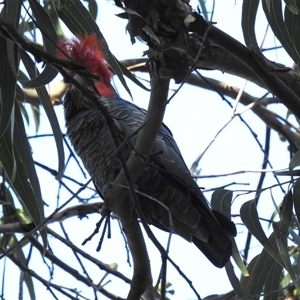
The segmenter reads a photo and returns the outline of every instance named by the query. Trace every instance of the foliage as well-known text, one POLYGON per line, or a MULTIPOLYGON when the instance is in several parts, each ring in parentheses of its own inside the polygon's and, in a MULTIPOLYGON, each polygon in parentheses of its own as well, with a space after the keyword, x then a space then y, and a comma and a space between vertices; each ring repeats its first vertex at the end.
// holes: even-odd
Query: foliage
MULTIPOLYGON (((0 190, 2 211, 0 230, 0 250, 2 259, 10 259, 20 270, 20 288, 25 281, 31 299, 37 298, 34 287, 33 278, 45 285, 55 300, 55 290, 71 299, 81 297, 80 292, 52 282, 53 269, 56 265, 90 288, 96 299, 99 292, 111 299, 119 299, 116 292, 109 292, 104 281, 109 274, 129 285, 132 280, 117 270, 116 264, 104 264, 71 242, 62 222, 73 216, 82 217, 103 211, 103 203, 92 201, 98 195, 89 182, 84 184, 65 174, 74 159, 80 172, 84 172, 61 129, 54 107, 60 104, 66 87, 58 85, 59 91, 50 91, 45 87, 60 73, 68 80, 66 69, 84 72, 80 67, 71 63, 67 64, 56 58, 57 44, 66 27, 75 35, 95 32, 105 49, 108 63, 127 91, 131 95, 123 76, 129 77, 136 85, 146 89, 132 72, 158 72, 158 78, 173 78, 181 86, 188 84, 210 90, 234 99, 257 115, 266 126, 265 146, 260 144, 263 155, 262 169, 254 198, 243 203, 240 208, 240 217, 248 232, 245 250, 233 240, 233 259, 243 275, 239 276, 230 261, 226 266, 227 274, 235 292, 229 296, 271 299, 289 296, 298 298, 300 288, 298 280, 300 269, 299 241, 300 195, 299 167, 300 135, 299 131, 300 107, 300 79, 298 69, 299 59, 300 7, 298 1, 264 0, 243 0, 242 27, 246 47, 210 23, 211 16, 204 0, 199 2, 199 11, 203 13, 203 18, 183 0, 169 1, 115 1, 116 6, 122 7, 123 12, 117 16, 127 19, 131 41, 142 40, 149 47, 147 54, 150 62, 159 61, 159 71, 150 69, 145 58, 120 63, 110 51, 102 33, 95 20, 98 13, 98 3, 92 0, 44 1, 30 0, 26 1, 6 1, 1 4, 0 29, 0 72, 1 92, 0 139, 1 185, 0 190), (271 150, 270 131, 276 131, 281 140, 287 142, 292 159, 288 170, 274 174, 277 185, 286 193, 280 206, 270 209, 270 219, 275 210, 277 221, 270 220, 271 234, 262 225, 258 204, 262 193, 274 187, 263 187, 266 169, 271 166, 269 158, 271 150), (37 132, 40 123, 39 114, 42 105, 52 129, 51 138, 55 139, 58 162, 56 170, 34 161, 31 146, 27 134, 30 110, 33 114, 37 132), (262 47, 257 42, 255 25, 260 4, 269 25, 281 45, 294 62, 294 70, 269 60, 264 55, 262 47), (59 189, 64 188, 71 193, 71 197, 62 201, 53 212, 45 216, 39 177, 35 167, 41 167, 59 181, 59 189), (258 98, 211 78, 204 78, 198 74, 201 69, 219 70, 248 80, 267 91, 263 97, 258 98), (48 246, 49 237, 54 237, 71 250, 80 265, 82 272, 64 262, 59 253, 54 253, 48 246), (33 249, 37 249, 50 262, 48 277, 40 275, 38 268, 29 267, 33 249), (79 255, 104 272, 98 284, 88 274, 79 255), (261 252, 250 260, 249 253, 252 235, 258 240, 262 247, 261 252), (287 111, 285 119, 269 107, 280 100, 287 111), (64 237, 48 226, 51 223, 59 223, 64 237), (277 177, 282 175, 290 184, 288 188, 277 177), (70 201, 75 198, 81 203, 76 206, 69 206, 70 201), (66 180, 74 185, 74 189, 69 188, 66 180), (294 116, 296 126, 290 120, 294 116)), ((211 202, 212 208, 230 217, 233 200, 240 194, 222 188, 215 191, 211 202)), ((164 299, 165 289, 170 296, 176 288, 167 282, 163 275, 159 289, 164 299)), ((234 105, 227 101, 232 107, 233 114, 228 123, 237 118, 246 123, 234 105)), ((210 144, 194 164, 191 171, 196 178, 200 177, 197 166, 210 144)), ((96 233, 103 221, 105 228, 110 227, 109 219, 103 217, 97 225, 96 233)), ((188 282, 198 298, 197 290, 179 268, 180 275, 188 282)), ((248 126, 255 140, 259 144, 254 131, 248 126)), ((100 249, 105 235, 104 230, 99 245, 100 249)))

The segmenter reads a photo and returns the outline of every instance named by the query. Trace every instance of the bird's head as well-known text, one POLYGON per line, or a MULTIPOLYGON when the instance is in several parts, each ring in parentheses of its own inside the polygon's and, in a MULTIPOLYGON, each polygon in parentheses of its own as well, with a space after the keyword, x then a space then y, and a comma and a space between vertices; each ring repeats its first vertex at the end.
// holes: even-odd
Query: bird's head
POLYGON ((74 38, 68 41, 64 41, 58 44, 58 46, 61 50, 58 55, 59 58, 66 59, 66 58, 71 60, 79 65, 83 66, 89 73, 93 74, 96 78, 100 78, 94 83, 95 87, 101 96, 107 97, 114 96, 115 92, 112 87, 110 83, 112 76, 112 74, 108 68, 105 58, 105 55, 102 49, 102 46, 100 42, 97 38, 95 34, 92 34, 87 36, 74 38))

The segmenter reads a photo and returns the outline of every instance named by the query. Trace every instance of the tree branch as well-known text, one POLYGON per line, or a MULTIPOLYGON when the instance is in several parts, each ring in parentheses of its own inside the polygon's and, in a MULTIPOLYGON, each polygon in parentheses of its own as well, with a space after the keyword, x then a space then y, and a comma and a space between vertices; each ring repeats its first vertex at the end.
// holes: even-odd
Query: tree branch
POLYGON ((256 75, 263 84, 265 88, 280 99, 281 102, 294 113, 296 117, 300 119, 300 99, 293 90, 286 85, 277 75, 278 72, 282 72, 282 70, 277 70, 272 66, 266 62, 262 55, 261 56, 251 51, 233 38, 212 25, 209 25, 203 18, 196 13, 193 14, 186 17, 185 23, 187 28, 203 36, 206 32, 209 26, 210 26, 208 38, 210 42, 219 46, 234 56, 239 60, 256 75))
MULTIPOLYGON (((115 180, 111 191, 103 196, 108 202, 108 208, 114 212, 120 220, 127 239, 134 263, 134 272, 131 289, 128 295, 128 299, 136 300, 144 293, 152 293, 152 279, 150 265, 146 247, 141 230, 136 218, 132 215, 131 206, 126 199, 122 185, 127 185, 129 189, 130 195, 134 206, 140 219, 144 220, 133 185, 138 179, 144 169, 144 162, 140 155, 145 156, 150 155, 160 127, 163 119, 169 86, 169 79, 158 79, 153 73, 151 83, 152 87, 148 111, 144 122, 138 136, 134 151, 133 151, 126 164, 115 180)), ((148 226, 147 223, 142 225, 148 226)))

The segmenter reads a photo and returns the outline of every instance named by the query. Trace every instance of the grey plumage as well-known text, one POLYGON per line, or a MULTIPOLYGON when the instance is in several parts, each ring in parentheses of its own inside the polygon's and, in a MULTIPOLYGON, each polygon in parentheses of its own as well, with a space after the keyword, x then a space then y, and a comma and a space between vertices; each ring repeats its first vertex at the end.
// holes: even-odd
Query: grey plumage
MULTIPOLYGON (((208 258, 216 267, 223 267, 230 257, 231 253, 231 240, 230 236, 235 234, 235 225, 222 215, 212 212, 205 198, 196 183, 191 176, 186 166, 176 143, 170 131, 166 126, 162 124, 153 149, 154 155, 149 158, 144 171, 141 175, 136 184, 138 190, 149 195, 170 208, 172 213, 173 231, 187 240, 194 243, 208 258)), ((111 157, 114 147, 109 131, 99 110, 74 87, 70 87, 64 100, 67 134, 76 152, 82 160, 85 167, 91 176, 96 187, 101 193, 104 186, 113 181, 121 170, 121 166, 116 156, 111 157)), ((141 126, 145 117, 145 111, 133 104, 121 99, 117 95, 109 97, 98 97, 99 102, 106 107, 108 112, 118 129, 122 140, 126 140, 130 134, 141 126)), ((158 203, 143 196, 139 196, 140 203, 144 214, 148 222, 164 230, 170 230, 169 216, 167 211, 158 203)), ((126 142, 121 151, 125 161, 129 157, 136 141, 136 135, 126 142)), ((81 77, 76 75, 77 79, 81 77)))

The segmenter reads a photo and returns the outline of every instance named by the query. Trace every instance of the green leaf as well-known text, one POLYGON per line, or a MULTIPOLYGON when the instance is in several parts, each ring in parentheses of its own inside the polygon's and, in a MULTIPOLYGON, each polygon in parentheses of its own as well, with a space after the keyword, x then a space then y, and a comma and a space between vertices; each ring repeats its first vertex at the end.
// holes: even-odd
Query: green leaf
POLYGON ((277 223, 278 224, 278 228, 280 232, 283 237, 287 237, 288 233, 288 230, 290 226, 293 214, 292 209, 293 211, 293 195, 291 191, 290 190, 286 196, 285 196, 282 204, 280 208, 280 221, 278 222, 274 222, 273 225, 277 223))
POLYGON ((91 15, 85 7, 80 0, 62 0, 59 7, 57 7, 57 11, 58 15, 68 28, 75 36, 81 35, 86 35, 94 32, 99 36, 103 38, 102 34, 99 35, 100 30, 98 26, 94 20, 91 15))
POLYGON ((233 195, 232 191, 224 189, 218 189, 213 192, 211 202, 212 209, 217 211, 221 213, 225 216, 230 220, 231 218, 231 207, 232 195, 233 195))
MULTIPOLYGON (((277 286, 279 285, 280 277, 277 276, 278 272, 281 273, 283 267, 275 261, 266 250, 267 249, 263 249, 261 253, 252 260, 248 266, 248 268, 250 275, 249 279, 246 282, 244 279, 244 283, 245 291, 246 295, 259 295, 263 291, 263 287, 269 287, 276 286, 276 280, 277 282, 277 286), (276 270, 276 274, 272 273, 276 270)), ((276 240, 273 232, 269 238, 270 244, 277 248, 276 240)), ((266 290, 263 292, 266 293, 266 290)), ((271 290, 272 292, 275 290, 271 290)))
POLYGON ((281 43, 282 45, 290 56, 295 62, 297 65, 299 62, 299 57, 293 46, 292 40, 284 22, 282 14, 282 1, 280 0, 273 0, 271 1, 263 0, 262 3, 265 14, 270 25, 275 35, 281 43))
POLYGON ((241 298, 243 298, 245 295, 240 285, 239 279, 237 277, 234 271, 234 269, 232 264, 230 261, 225 265, 225 269, 229 280, 233 288, 237 295, 241 298))
POLYGON ((98 6, 96 1, 94 0, 83 0, 85 1, 89 4, 88 5, 89 12, 94 20, 96 21, 96 20, 98 13, 98 6))
MULTIPOLYGON (((289 231, 290 226, 293 215, 293 195, 291 189, 284 198, 284 200, 280 208, 280 222, 273 222, 273 227, 279 252, 284 263, 285 268, 289 273, 292 279, 296 281, 296 275, 293 268, 291 263, 290 256, 287 244, 287 238, 289 231)), ((299 287, 299 285, 295 282, 295 285, 299 287)))
POLYGON ((19 106, 21 113, 25 120, 28 126, 29 126, 30 122, 29 121, 29 117, 27 111, 23 105, 22 103, 18 103, 19 105, 19 106))
POLYGON ((234 260, 236 264, 242 273, 242 274, 244 277, 248 277, 249 275, 249 273, 245 265, 245 264, 241 258, 240 253, 238 249, 235 241, 233 237, 232 240, 232 257, 234 260))
POLYGON ((297 277, 293 269, 290 259, 290 255, 288 249, 287 242, 287 238, 284 236, 282 234, 280 230, 280 222, 275 222, 274 224, 273 222, 274 235, 275 233, 276 240, 280 255, 284 263, 284 266, 286 270, 287 270, 291 277, 294 282, 295 285, 299 287, 299 286, 296 282, 296 277, 297 277))
POLYGON ((256 256, 253 262, 252 270, 250 272, 250 265, 249 268, 250 276, 246 286, 245 293, 247 295, 258 295, 262 292, 264 284, 265 284, 265 280, 269 272, 271 267, 274 260, 269 254, 266 250, 263 250, 260 255, 256 256))
POLYGON ((242 15, 242 27, 245 43, 247 47, 251 49, 255 52, 260 53, 260 49, 257 43, 255 31, 255 24, 256 18, 259 2, 259 0, 243 0, 242 15))
POLYGON ((300 16, 297 12, 297 14, 292 13, 290 9, 286 6, 285 9, 285 22, 286 28, 290 36, 293 46, 294 49, 297 54, 298 59, 299 61, 300 45, 299 37, 300 35, 300 23, 299 25, 300 20, 300 16))
POLYGON ((274 260, 267 276, 265 281, 264 294, 265 292, 264 299, 265 300, 278 300, 279 298, 279 293, 280 281, 282 274, 283 267, 274 260))
MULTIPOLYGON (((39 217, 32 218, 36 225, 41 224, 36 222, 44 219, 44 213, 43 202, 39 182, 36 171, 30 148, 26 134, 24 126, 22 117, 18 105, 16 105, 15 110, 15 119, 14 142, 14 146, 19 155, 26 170, 27 175, 35 196, 32 200, 33 202, 35 199, 35 205, 38 210, 39 217)), ((40 230, 43 241, 45 248, 47 244, 47 236, 45 228, 40 230)), ((25 201, 23 201, 31 216, 32 214, 30 210, 29 210, 25 201)))
MULTIPOLYGON (((64 151, 63 144, 62 135, 58 121, 55 112, 51 103, 49 95, 45 87, 36 88, 37 93, 46 113, 51 126, 56 144, 58 155, 58 177, 62 175, 64 170, 64 151)), ((27 53, 23 51, 20 51, 21 56, 27 71, 29 73, 30 77, 34 77, 37 71, 34 66, 33 62, 27 53)))
POLYGON ((0 93, 1 107, 0 112, 1 110, 0 121, 0 137, 5 133, 9 124, 15 99, 16 78, 15 78, 9 64, 8 57, 7 44, 7 40, 0 36, 0 66, 1 64, 0 72, 0 76, 1 88, 0 93))
POLYGON ((289 169, 292 170, 296 167, 300 165, 300 150, 298 150, 294 156, 292 158, 289 164, 289 169))
POLYGON ((12 143, 11 133, 8 129, 0 139, 0 161, 6 173, 9 182, 12 186, 15 192, 19 199, 27 209, 34 223, 37 225, 41 223, 43 219, 43 213, 41 210, 41 206, 37 199, 27 173, 27 171, 18 151, 12 143))
MULTIPOLYGON (((35 20, 42 33, 43 42, 46 52, 51 55, 56 56, 56 45, 59 41, 56 31, 51 19, 45 9, 40 5, 38 1, 34 0, 29 0, 29 3, 35 18, 35 20)), ((27 87, 38 87, 46 85, 50 82, 55 78, 57 74, 57 70, 48 63, 41 74, 40 74, 29 82, 23 84, 27 87)))
POLYGON ((280 257, 277 252, 269 241, 265 234, 259 221, 255 200, 250 200, 242 205, 240 212, 241 218, 247 228, 253 235, 263 246, 274 259, 278 262, 283 265, 282 259, 280 257))
POLYGON ((240 281, 240 287, 242 290, 244 295, 248 296, 250 296, 246 294, 248 284, 252 275, 253 267, 254 267, 256 262, 259 257, 259 255, 257 255, 248 263, 247 267, 249 274, 250 275, 246 277, 242 277, 240 281))
POLYGON ((31 105, 31 109, 33 116, 36 129, 36 133, 37 133, 40 125, 40 106, 31 105))
MULTIPOLYGON (((27 272, 24 272, 23 275, 23 279, 27 287, 30 297, 31 300, 35 300, 36 299, 34 287, 33 283, 32 278, 27 272)), ((27 266, 27 262, 25 256, 23 252, 22 247, 16 247, 12 252, 15 257, 23 264, 27 266)), ((13 239, 12 246, 19 242, 18 241, 15 235, 13 235, 13 239)))
POLYGON ((298 178, 294 184, 293 199, 295 211, 298 221, 300 221, 300 178, 298 178))
POLYGON ((286 6, 289 10, 290 12, 297 15, 299 13, 297 7, 295 6, 296 5, 290 4, 286 6))
MULTIPOLYGON (((143 89, 147 91, 150 91, 150 89, 146 87, 131 73, 123 64, 114 57, 114 58, 120 69, 120 74, 118 75, 122 74, 124 75, 132 81, 137 85, 143 89)), ((113 67, 112 69, 114 70, 113 67)), ((119 75, 118 77, 120 78, 119 75)))

